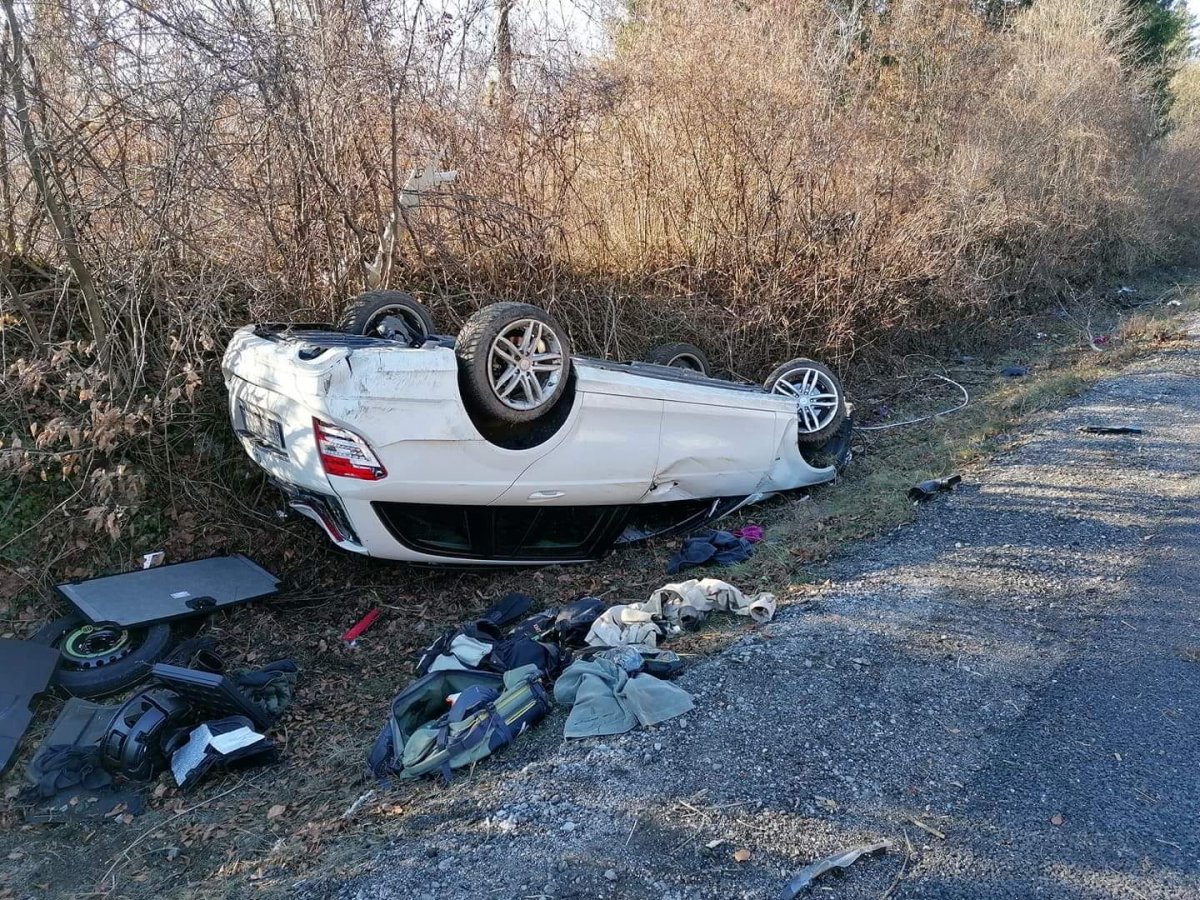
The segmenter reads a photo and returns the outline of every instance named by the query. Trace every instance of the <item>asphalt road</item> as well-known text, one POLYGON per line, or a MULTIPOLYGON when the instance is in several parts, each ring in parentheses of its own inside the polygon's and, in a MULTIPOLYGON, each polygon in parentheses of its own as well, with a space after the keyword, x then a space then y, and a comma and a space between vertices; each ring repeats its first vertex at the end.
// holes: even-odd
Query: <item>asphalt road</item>
POLYGON ((1138 363, 1070 406, 1034 421, 1018 449, 995 460, 952 495, 927 505, 917 521, 882 540, 851 548, 821 572, 831 580, 811 602, 789 606, 771 624, 689 671, 680 683, 696 697, 697 710, 665 726, 605 740, 563 742, 560 712, 510 750, 444 790, 424 787, 406 795, 391 848, 358 870, 298 884, 299 897, 376 898, 585 897, 656 898, 777 898, 792 873, 824 855, 868 840, 892 840, 890 853, 856 863, 841 878, 825 877, 805 896, 849 898, 1200 897, 1200 412, 1200 343, 1138 363), (1093 423, 1142 425, 1142 436, 1084 435, 1078 427, 1093 423))

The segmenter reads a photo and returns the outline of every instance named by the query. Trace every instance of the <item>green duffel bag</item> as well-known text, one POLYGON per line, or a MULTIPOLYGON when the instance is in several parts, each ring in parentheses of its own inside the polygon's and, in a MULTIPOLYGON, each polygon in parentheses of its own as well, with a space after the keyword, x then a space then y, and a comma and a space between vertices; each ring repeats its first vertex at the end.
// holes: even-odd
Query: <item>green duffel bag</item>
POLYGON ((449 781, 451 770, 475 763, 510 742, 546 715, 552 704, 542 682, 542 673, 536 666, 528 665, 501 674, 456 670, 434 671, 414 681, 392 701, 390 719, 381 732, 367 760, 376 778, 394 775, 407 779, 433 773, 449 781), (448 708, 448 698, 457 695, 454 702, 448 708))

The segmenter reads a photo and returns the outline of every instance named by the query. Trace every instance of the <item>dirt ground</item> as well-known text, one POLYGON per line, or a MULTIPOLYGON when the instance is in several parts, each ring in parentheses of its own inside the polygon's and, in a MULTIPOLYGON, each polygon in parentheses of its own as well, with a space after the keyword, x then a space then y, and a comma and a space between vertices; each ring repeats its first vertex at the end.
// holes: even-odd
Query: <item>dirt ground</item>
MULTIPOLYGON (((898 431, 863 433, 855 462, 840 482, 748 512, 738 521, 764 524, 769 540, 750 563, 715 573, 745 588, 775 591, 785 606, 778 624, 755 630, 742 622, 717 623, 672 645, 694 663, 684 681, 707 708, 684 723, 625 740, 562 745, 560 713, 511 750, 446 790, 428 782, 383 791, 363 776, 364 755, 383 722, 388 700, 410 679, 415 653, 445 627, 478 612, 507 590, 524 590, 548 605, 581 594, 642 599, 662 583, 674 540, 623 552, 597 565, 514 572, 435 572, 347 559, 320 545, 303 521, 270 527, 234 545, 284 574, 289 589, 279 599, 215 616, 204 625, 234 667, 293 657, 303 670, 298 699, 272 735, 284 753, 283 765, 212 778, 184 797, 165 776, 148 788, 148 812, 87 825, 27 826, 13 801, 25 762, 58 711, 61 698, 41 698, 19 762, 2 782, 0 897, 237 897, 291 893, 299 881, 310 896, 414 896, 424 882, 445 882, 438 896, 460 896, 451 878, 463 844, 472 847, 464 861, 479 866, 494 838, 512 865, 492 873, 500 896, 540 895, 687 896, 773 896, 781 875, 823 848, 880 832, 873 819, 838 820, 838 811, 876 790, 896 746, 875 740, 815 773, 806 765, 850 716, 867 731, 893 727, 887 692, 920 692, 919 713, 949 733, 976 734, 1007 709, 1001 700, 957 689, 990 659, 1008 654, 1013 703, 1026 710, 1034 682, 1050 670, 1037 640, 1024 647, 993 622, 976 634, 971 617, 928 637, 920 654, 958 661, 915 689, 887 673, 879 642, 898 626, 882 605, 864 630, 850 583, 888 582, 883 594, 919 587, 917 574, 881 565, 871 577, 848 570, 884 552, 878 544, 847 549, 849 541, 887 534, 917 514, 902 492, 912 481, 962 468, 978 484, 984 460, 1035 439, 1046 410, 1142 358, 1157 358, 1187 344, 1169 320, 1195 302, 1176 278, 1117 295, 1085 323, 1071 312, 1013 322, 1008 352, 910 361, 907 391, 863 384, 856 398, 862 423, 945 407, 946 390, 916 377, 936 370, 967 384, 975 401, 964 413, 898 431), (777 647, 787 647, 785 682, 836 672, 841 703, 823 700, 819 683, 808 683, 796 708, 776 717, 804 723, 774 736, 769 779, 760 772, 762 747, 743 747, 706 723, 752 712, 765 684, 738 689, 738 673, 780 674, 777 647), (660 771, 660 780, 638 780, 652 793, 670 785, 670 801, 625 803, 606 790, 585 801, 597 768, 614 773, 660 771), (681 865, 707 874, 693 882, 634 878, 623 858, 656 858, 680 843, 681 865), (381 621, 353 648, 338 639, 345 628, 377 606, 381 621), (741 791, 723 800, 705 787, 715 772, 740 772, 741 791), (547 848, 571 848, 571 871, 540 870, 547 848), (784 836, 810 830, 820 838, 779 845, 750 839, 777 830, 784 836), (1006 379, 996 373, 1009 361, 1033 367, 1028 379, 1006 379), (713 749, 671 741, 678 730, 707 735, 713 749), (748 804, 757 811, 743 831, 728 811, 748 804), (728 856, 743 842, 757 855, 749 868, 728 856), (617 830, 624 845, 604 855, 617 830), (1104 335, 1096 350, 1082 336, 1104 335)), ((949 807, 928 803, 919 770, 930 748, 919 743, 903 748, 912 817, 938 832, 949 807)), ((6 597, 5 633, 21 637, 49 612, 47 601, 12 589, 6 597)), ((995 555, 972 570, 1022 571, 1029 557, 1008 560, 997 535, 965 542, 995 555)), ((934 858, 916 849, 886 869, 897 880, 934 858)), ((951 742, 938 752, 962 752, 957 768, 975 772, 968 749, 951 742)), ((915 849, 930 833, 911 825, 901 831, 915 849)), ((927 549, 952 557, 953 534, 927 549)), ((205 533, 194 542, 209 548, 222 537, 205 533)), ((168 544, 174 559, 188 554, 187 545, 168 544)))

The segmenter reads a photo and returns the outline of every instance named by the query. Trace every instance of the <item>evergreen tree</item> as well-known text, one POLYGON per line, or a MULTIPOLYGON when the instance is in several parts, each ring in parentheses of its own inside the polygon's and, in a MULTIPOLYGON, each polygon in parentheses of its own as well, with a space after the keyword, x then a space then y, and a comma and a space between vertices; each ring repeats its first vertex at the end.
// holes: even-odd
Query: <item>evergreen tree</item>
POLYGON ((1155 110, 1164 124, 1173 99, 1169 85, 1194 46, 1191 34, 1192 23, 1185 0, 1124 0, 1137 22, 1135 35, 1130 53, 1130 64, 1148 69, 1151 78, 1155 110))

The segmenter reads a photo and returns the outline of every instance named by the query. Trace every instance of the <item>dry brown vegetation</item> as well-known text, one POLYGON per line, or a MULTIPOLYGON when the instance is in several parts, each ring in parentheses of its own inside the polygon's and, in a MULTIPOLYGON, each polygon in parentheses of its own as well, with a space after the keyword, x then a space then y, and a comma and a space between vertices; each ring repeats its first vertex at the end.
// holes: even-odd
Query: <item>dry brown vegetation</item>
POLYGON ((1140 73, 1127 63, 1127 23, 1116 0, 1043 0, 1016 16, 981 15, 971 3, 922 0, 875 5, 818 1, 645 3, 616 36, 614 54, 598 60, 517 53, 515 91, 486 89, 487 49, 478 39, 487 3, 469 4, 453 19, 419 2, 308 0, 170 0, 91 3, 5 0, 4 83, 0 91, 0 286, 3 296, 1 431, 9 522, 0 551, 11 562, 30 533, 51 535, 38 549, 43 565, 71 557, 61 524, 118 539, 193 529, 186 510, 211 509, 215 493, 232 503, 241 486, 222 410, 218 356, 230 327, 261 317, 329 318, 352 293, 374 284, 412 289, 430 303, 447 332, 489 297, 518 297, 553 308, 568 324, 580 351, 631 357, 662 338, 696 340, 726 369, 750 377, 801 351, 847 363, 926 340, 942 326, 1009 314, 1106 275, 1171 259, 1200 240, 1200 123, 1193 114, 1162 138, 1140 73), (439 157, 461 177, 408 214, 398 204, 407 170, 439 157), (165 520, 138 510, 155 481, 169 491, 165 520))

